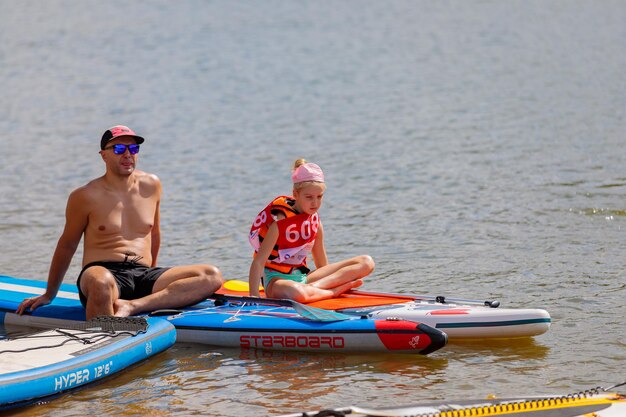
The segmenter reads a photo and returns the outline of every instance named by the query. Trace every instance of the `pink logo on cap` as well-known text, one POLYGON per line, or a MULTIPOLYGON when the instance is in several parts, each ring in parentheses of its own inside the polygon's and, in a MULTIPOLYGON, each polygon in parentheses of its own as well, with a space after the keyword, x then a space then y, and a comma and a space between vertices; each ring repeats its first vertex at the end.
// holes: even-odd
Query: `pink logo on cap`
POLYGON ((324 175, 320 167, 313 163, 305 163, 297 168, 292 174, 292 180, 294 184, 310 181, 319 182, 324 183, 324 175))
POLYGON ((109 130, 111 133, 113 138, 126 135, 137 136, 134 131, 127 127, 122 125, 118 125, 111 128, 109 130))

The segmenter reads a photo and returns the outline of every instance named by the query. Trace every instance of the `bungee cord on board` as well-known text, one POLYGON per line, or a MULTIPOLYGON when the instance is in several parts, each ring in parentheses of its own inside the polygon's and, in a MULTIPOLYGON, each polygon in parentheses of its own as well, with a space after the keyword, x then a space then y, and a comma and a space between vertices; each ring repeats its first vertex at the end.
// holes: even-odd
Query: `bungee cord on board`
POLYGON ((148 324, 145 318, 137 317, 118 317, 100 316, 85 322, 80 322, 74 323, 66 328, 56 328, 51 330, 53 333, 48 332, 29 334, 9 338, 5 341, 42 339, 51 338, 57 338, 61 335, 67 338, 59 343, 53 344, 28 347, 23 349, 8 349, 0 350, 0 354, 7 353, 23 353, 36 350, 44 349, 57 348, 65 345, 71 342, 78 342, 87 345, 97 343, 104 339, 110 339, 125 336, 133 337, 141 333, 146 333, 148 324))

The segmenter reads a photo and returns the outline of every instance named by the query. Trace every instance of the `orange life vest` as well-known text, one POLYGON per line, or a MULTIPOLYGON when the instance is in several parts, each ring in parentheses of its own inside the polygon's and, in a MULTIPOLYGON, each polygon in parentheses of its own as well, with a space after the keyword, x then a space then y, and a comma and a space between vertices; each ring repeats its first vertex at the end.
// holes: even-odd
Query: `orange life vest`
POLYGON ((306 257, 313 247, 319 224, 318 212, 311 215, 304 213, 299 213, 293 208, 295 201, 293 197, 281 196, 275 199, 258 214, 252 225, 249 236, 249 241, 255 250, 255 257, 271 224, 277 222, 279 234, 277 241, 266 263, 265 267, 284 273, 289 273, 295 268, 308 266, 306 257), (279 220, 277 214, 281 214, 285 217, 279 220))

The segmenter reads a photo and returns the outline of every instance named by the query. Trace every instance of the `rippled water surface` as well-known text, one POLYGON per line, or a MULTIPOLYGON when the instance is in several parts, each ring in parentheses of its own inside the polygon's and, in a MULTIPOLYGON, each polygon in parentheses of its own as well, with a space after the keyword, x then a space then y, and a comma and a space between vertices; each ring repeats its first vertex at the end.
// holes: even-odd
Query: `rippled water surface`
MULTIPOLYGON (((24 416, 145 415, 267 415, 353 404, 383 407, 427 400, 567 392, 626 381, 624 232, 626 227, 624 145, 626 130, 626 4, 621 1, 240 1, 0 1, 0 274, 45 280, 52 252, 63 227, 65 202, 70 191, 104 172, 97 150, 101 133, 112 124, 127 124, 146 137, 138 167, 158 175, 163 183, 161 264, 209 262, 218 265, 228 278, 246 277, 251 253, 246 238, 253 217, 273 196, 290 192, 289 170, 293 160, 302 156, 323 166, 329 183, 322 214, 330 260, 369 252, 377 262, 377 269, 364 285, 366 289, 499 299, 505 307, 545 307, 554 318, 551 331, 532 340, 475 344, 452 344, 428 357, 252 352, 182 344, 108 381, 17 413, 24 416)), ((74 282, 80 267, 79 249, 65 282, 74 282)))

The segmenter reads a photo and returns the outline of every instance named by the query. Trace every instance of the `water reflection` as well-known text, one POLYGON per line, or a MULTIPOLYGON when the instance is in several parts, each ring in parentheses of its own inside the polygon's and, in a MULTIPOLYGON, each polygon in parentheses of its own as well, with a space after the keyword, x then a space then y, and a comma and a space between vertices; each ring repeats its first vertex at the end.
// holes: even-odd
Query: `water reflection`
POLYGON ((260 406, 269 407, 277 413, 283 410, 298 408, 304 402, 325 407, 330 404, 339 405, 356 398, 362 399, 384 389, 388 398, 401 397, 407 388, 426 390, 443 379, 448 360, 434 355, 427 357, 417 355, 317 354, 252 350, 245 350, 240 353, 239 358, 248 362, 249 382, 248 389, 257 392, 259 396, 255 403, 260 406))
POLYGON ((471 340, 466 341, 458 340, 448 344, 444 349, 447 355, 451 355, 460 360, 467 358, 471 359, 491 357, 495 361, 509 362, 531 360, 539 360, 544 359, 550 352, 550 348, 539 342, 534 338, 520 338, 516 339, 471 340))
POLYGON ((311 376, 316 380, 330 379, 353 372, 363 372, 371 375, 380 373, 411 377, 427 377, 435 373, 443 371, 447 364, 447 359, 438 357, 437 352, 428 356, 404 354, 335 354, 277 351, 272 351, 245 349, 238 355, 241 360, 251 361, 250 366, 257 373, 263 375, 268 382, 274 381, 284 383, 281 375, 285 372, 294 380, 304 375, 311 376), (278 370, 282 371, 276 374, 273 370, 278 370))

